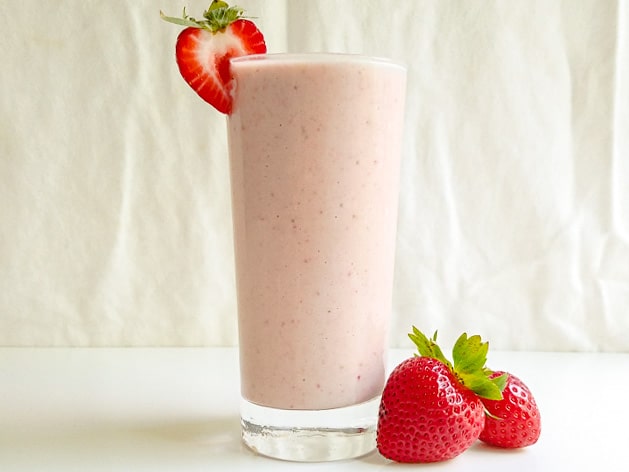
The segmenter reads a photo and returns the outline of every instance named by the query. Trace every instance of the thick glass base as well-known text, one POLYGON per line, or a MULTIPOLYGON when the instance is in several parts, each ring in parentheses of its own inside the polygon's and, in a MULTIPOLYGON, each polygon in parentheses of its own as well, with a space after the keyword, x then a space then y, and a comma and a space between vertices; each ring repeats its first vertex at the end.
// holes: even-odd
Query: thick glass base
POLYGON ((255 452, 262 455, 290 461, 313 462, 342 460, 366 455, 375 449, 377 419, 380 396, 364 403, 347 407, 325 410, 284 410, 259 406, 243 399, 241 403, 241 413, 242 435, 244 443, 255 452))

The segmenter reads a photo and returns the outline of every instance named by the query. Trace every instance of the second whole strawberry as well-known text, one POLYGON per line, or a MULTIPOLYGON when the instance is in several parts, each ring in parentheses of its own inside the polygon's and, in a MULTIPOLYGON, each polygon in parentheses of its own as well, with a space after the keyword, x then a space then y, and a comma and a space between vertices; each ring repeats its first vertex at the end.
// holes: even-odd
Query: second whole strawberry
MULTIPOLYGON (((493 400, 483 399, 482 401, 487 412, 485 426, 480 436, 480 440, 490 445, 505 448, 520 448, 529 446, 536 443, 541 433, 541 416, 534 397, 527 385, 513 374, 508 374, 507 382, 503 391, 503 400, 493 400)), ((505 374, 498 371, 491 375, 498 376, 505 374)))

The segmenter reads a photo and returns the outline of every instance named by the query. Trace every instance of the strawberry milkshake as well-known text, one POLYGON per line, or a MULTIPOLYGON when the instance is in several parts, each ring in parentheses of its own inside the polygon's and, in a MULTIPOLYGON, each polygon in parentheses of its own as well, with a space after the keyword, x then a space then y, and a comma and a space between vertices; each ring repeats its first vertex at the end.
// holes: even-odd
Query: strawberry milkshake
POLYGON ((178 35, 175 50, 178 70, 195 94, 227 117, 230 161, 240 345, 242 437, 251 450, 271 457, 300 461, 338 460, 363 455, 374 449, 379 400, 385 381, 385 356, 391 310, 400 160, 406 79, 406 69, 387 60, 340 54, 266 54, 265 38, 241 7, 214 0, 200 18, 191 17, 184 8, 182 17, 161 16, 165 21, 185 27, 178 35))
MULTIPOLYGON (((374 430, 378 399, 385 381, 385 357, 391 311, 400 160, 403 125, 406 69, 388 61, 352 55, 324 54, 273 54, 247 56, 231 60, 233 106, 228 122, 239 319, 241 386, 245 409, 257 418, 267 413, 276 419, 278 411, 295 412, 330 410, 336 416, 344 408, 363 404, 372 409, 359 414, 371 417, 360 427, 374 430)), ((372 437, 365 439, 365 447, 371 448, 372 437)))

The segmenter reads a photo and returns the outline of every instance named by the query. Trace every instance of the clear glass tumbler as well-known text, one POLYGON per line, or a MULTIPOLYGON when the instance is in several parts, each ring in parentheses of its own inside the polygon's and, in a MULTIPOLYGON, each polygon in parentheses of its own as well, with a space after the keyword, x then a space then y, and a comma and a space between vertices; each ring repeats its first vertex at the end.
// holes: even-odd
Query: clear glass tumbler
POLYGON ((345 459, 367 454, 374 449, 379 399, 385 380, 385 368, 392 295, 400 165, 406 85, 406 68, 387 60, 346 54, 265 54, 232 59, 234 104, 228 123, 238 307, 242 403, 241 408, 243 440, 254 452, 285 460, 316 461, 345 459))

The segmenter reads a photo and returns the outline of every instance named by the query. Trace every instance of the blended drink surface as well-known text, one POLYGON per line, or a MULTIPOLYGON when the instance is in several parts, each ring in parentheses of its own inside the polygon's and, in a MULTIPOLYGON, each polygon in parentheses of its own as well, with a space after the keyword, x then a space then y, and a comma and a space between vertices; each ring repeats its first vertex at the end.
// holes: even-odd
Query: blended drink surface
POLYGON ((228 119, 238 302, 242 395, 246 400, 260 405, 284 409, 323 409, 341 407, 367 401, 380 395, 385 381, 385 360, 391 311, 400 160, 403 123, 406 73, 403 68, 391 63, 319 55, 287 56, 280 59, 271 57, 233 61, 231 68, 235 83, 233 112, 228 119))

